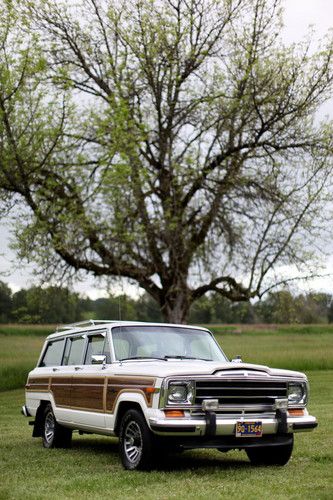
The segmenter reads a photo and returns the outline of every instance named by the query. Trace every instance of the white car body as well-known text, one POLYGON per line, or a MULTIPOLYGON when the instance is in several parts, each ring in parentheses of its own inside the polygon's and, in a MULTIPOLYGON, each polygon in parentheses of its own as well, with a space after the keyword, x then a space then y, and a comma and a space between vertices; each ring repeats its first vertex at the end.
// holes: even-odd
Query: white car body
POLYGON ((51 406, 56 423, 62 428, 109 435, 120 435, 123 416, 132 408, 141 413, 151 434, 162 442, 166 438, 182 448, 210 447, 225 451, 234 448, 257 448, 290 444, 292 434, 299 431, 313 430, 317 424, 315 417, 309 415, 306 408, 308 385, 306 376, 302 373, 239 362, 230 362, 225 358, 213 361, 196 359, 170 358, 155 358, 118 360, 115 342, 117 332, 117 350, 127 348, 127 332, 142 332, 165 332, 173 338, 178 334, 188 342, 191 336, 197 340, 191 342, 196 349, 207 349, 203 343, 207 339, 211 350, 215 351, 216 342, 208 330, 193 326, 131 322, 107 322, 91 321, 85 324, 71 325, 49 336, 46 340, 36 368, 29 373, 26 389, 26 403, 22 410, 24 414, 35 418, 33 436, 43 436, 43 409, 51 406), (80 344, 85 351, 79 363, 70 364, 71 351, 77 349, 80 344), (61 364, 52 364, 52 352, 60 352, 62 347, 61 364), (96 346, 100 346, 104 342, 104 353, 91 354, 96 346), (181 396, 183 400, 172 400, 181 396))

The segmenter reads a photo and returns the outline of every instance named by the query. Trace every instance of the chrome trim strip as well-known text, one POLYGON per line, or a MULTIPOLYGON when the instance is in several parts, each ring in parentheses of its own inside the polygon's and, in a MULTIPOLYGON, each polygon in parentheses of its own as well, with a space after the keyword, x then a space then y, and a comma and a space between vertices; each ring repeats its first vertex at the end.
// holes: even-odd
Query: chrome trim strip
POLYGON ((227 400, 232 399, 250 399, 271 398, 275 400, 278 395, 275 394, 273 395, 226 395, 228 396, 222 395, 215 395, 207 394, 209 395, 199 396, 197 394, 196 399, 218 398, 222 398, 227 400))
MULTIPOLYGON (((278 390, 282 391, 286 391, 287 387, 270 387, 272 386, 266 387, 251 387, 231 386, 224 386, 221 385, 217 386, 201 386, 197 388, 200 390, 265 390, 267 391, 268 389, 274 391, 278 390)), ((197 382, 196 379, 195 382, 197 382)))

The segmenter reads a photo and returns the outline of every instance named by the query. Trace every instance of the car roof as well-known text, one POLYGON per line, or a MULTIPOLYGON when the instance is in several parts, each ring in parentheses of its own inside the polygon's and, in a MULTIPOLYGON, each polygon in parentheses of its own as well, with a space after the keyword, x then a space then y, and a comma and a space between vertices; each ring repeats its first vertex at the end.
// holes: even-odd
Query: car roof
POLYGON ((149 322, 131 321, 109 320, 88 320, 82 322, 59 326, 56 331, 48 336, 47 340, 86 332, 99 331, 103 328, 112 328, 122 326, 145 326, 168 327, 175 327, 187 329, 192 329, 210 331, 204 327, 180 324, 164 323, 149 322))

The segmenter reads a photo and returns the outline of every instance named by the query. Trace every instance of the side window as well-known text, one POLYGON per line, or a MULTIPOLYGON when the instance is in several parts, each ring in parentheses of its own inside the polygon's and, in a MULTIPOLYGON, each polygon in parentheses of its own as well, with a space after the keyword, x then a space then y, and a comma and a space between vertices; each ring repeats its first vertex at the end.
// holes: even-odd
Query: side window
POLYGON ((90 335, 88 338, 88 343, 86 355, 85 360, 85 364, 92 364, 92 356, 95 355, 105 354, 105 348, 106 334, 104 333, 102 334, 90 335))
POLYGON ((44 367, 53 366, 57 366, 61 364, 64 342, 65 339, 61 339, 56 341, 50 342, 47 346, 45 353, 41 362, 39 366, 44 367))
POLYGON ((64 356, 63 365, 77 365, 82 364, 83 351, 85 343, 86 337, 84 336, 69 338, 67 342, 64 356))

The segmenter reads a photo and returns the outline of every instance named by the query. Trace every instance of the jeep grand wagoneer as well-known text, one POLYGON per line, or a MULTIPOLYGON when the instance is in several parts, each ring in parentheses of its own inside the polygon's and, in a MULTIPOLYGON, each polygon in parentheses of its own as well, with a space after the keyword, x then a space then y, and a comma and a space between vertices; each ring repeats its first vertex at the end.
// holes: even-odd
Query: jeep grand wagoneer
POLYGON ((308 382, 305 374, 244 363, 238 359, 230 362, 220 348, 209 330, 192 326, 130 322, 90 321, 63 327, 46 339, 36 368, 29 373, 26 388, 26 403, 23 407, 24 415, 33 417, 33 436, 42 438, 44 447, 70 447, 73 430, 119 437, 121 459, 125 469, 142 469, 151 467, 156 451, 202 448, 215 448, 223 452, 233 449, 244 449, 252 464, 287 464, 292 452, 294 432, 313 430, 317 425, 316 418, 309 415, 306 408, 308 396, 308 382))

